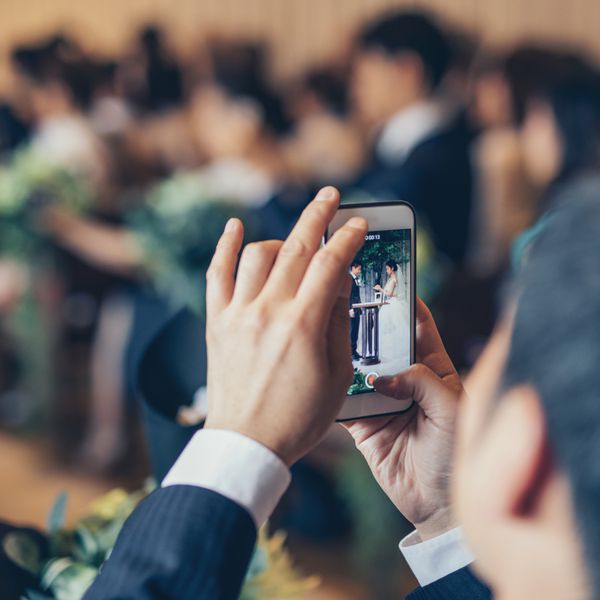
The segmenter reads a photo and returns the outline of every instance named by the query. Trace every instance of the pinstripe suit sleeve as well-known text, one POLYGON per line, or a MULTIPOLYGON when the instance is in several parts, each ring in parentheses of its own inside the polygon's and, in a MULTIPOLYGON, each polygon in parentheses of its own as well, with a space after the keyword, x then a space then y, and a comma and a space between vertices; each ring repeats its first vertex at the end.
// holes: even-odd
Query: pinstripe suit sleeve
POLYGON ((86 595, 84 600, 148 600, 152 599, 203 600, 232 600, 238 597, 256 541, 256 527, 250 514, 234 502, 212 491, 193 486, 175 485, 157 490, 141 503, 127 521, 108 560, 104 564, 98 577, 86 595))
POLYGON ((426 586, 419 588, 407 596, 407 600, 491 600, 492 596, 491 591, 480 580, 475 577, 470 569, 466 567, 448 575, 426 586))

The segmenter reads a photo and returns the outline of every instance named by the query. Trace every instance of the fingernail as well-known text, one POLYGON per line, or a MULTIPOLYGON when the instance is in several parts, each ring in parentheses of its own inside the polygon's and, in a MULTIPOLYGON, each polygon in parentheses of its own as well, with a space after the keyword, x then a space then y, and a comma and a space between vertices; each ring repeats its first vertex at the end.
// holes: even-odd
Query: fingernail
POLYGON ((315 199, 317 201, 330 201, 337 198, 337 189, 332 186, 328 186, 321 189, 318 193, 315 199))
POLYGON ((224 230, 226 234, 227 233, 229 233, 234 232, 237 227, 237 219, 233 218, 230 218, 227 222, 224 230))
POLYGON ((366 230, 368 226, 368 224, 365 218, 361 217, 353 217, 345 224, 349 227, 359 230, 366 230))

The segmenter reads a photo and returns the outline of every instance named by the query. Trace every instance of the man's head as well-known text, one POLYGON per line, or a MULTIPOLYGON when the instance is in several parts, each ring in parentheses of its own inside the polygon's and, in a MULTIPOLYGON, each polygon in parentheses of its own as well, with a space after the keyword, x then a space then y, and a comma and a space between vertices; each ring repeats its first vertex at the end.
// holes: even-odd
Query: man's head
POLYGON ((474 370, 468 383, 457 448, 457 471, 455 495, 460 519, 464 524, 480 570, 499 596, 509 600, 520 598, 600 598, 600 338, 600 197, 595 197, 557 210, 532 248, 517 282, 516 299, 510 317, 506 318, 474 370))
POLYGON ((362 263, 358 260, 356 260, 351 263, 351 272, 354 276, 358 276, 361 274, 362 270, 362 263))
POLYGON ((403 12, 387 16, 367 26, 359 35, 354 63, 352 86, 354 99, 359 112, 366 122, 379 125, 398 111, 431 95, 439 85, 445 75, 451 60, 450 44, 443 33, 431 19, 420 13, 403 12))

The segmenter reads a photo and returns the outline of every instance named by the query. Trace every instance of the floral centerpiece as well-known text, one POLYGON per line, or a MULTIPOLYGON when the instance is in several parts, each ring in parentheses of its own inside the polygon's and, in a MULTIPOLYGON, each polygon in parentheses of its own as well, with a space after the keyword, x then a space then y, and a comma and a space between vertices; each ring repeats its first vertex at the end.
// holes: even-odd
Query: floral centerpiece
MULTIPOLYGON (((121 489, 116 489, 95 501, 90 508, 90 512, 70 529, 64 527, 67 498, 64 493, 58 497, 48 519, 48 556, 43 556, 39 545, 30 533, 21 531, 10 533, 2 540, 5 553, 19 566, 34 575, 39 584, 39 589, 27 591, 27 600, 79 600, 94 581, 104 560, 108 557, 127 518, 143 498, 152 491, 153 484, 149 484, 143 489, 130 494, 121 489)), ((258 542, 240 596, 241 600, 291 600, 320 585, 317 577, 303 577, 293 566, 290 556, 284 546, 285 537, 281 532, 270 536, 264 527, 259 533, 258 542)))

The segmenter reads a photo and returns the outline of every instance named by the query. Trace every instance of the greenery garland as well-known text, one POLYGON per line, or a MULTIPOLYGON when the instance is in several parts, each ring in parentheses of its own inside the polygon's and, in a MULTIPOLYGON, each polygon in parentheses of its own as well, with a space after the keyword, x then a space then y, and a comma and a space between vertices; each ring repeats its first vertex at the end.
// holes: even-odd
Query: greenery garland
MULTIPOLYGON (((69 529, 64 527, 67 502, 67 494, 62 494, 57 498, 48 519, 48 531, 46 535, 49 549, 49 556, 42 556, 39 544, 31 533, 21 531, 9 533, 2 541, 5 553, 14 563, 34 575, 39 584, 40 591, 31 590, 27 592, 26 600, 80 600, 97 576, 100 567, 109 555, 125 522, 140 501, 153 491, 154 483, 149 483, 142 489, 130 494, 121 489, 115 489, 95 501, 90 508, 90 512, 69 529)), ((240 595, 240 600, 292 600, 317 587, 320 580, 316 577, 305 577, 293 566, 291 558, 284 546, 285 535, 280 532, 270 536, 264 526, 259 533, 258 541, 240 595)))

